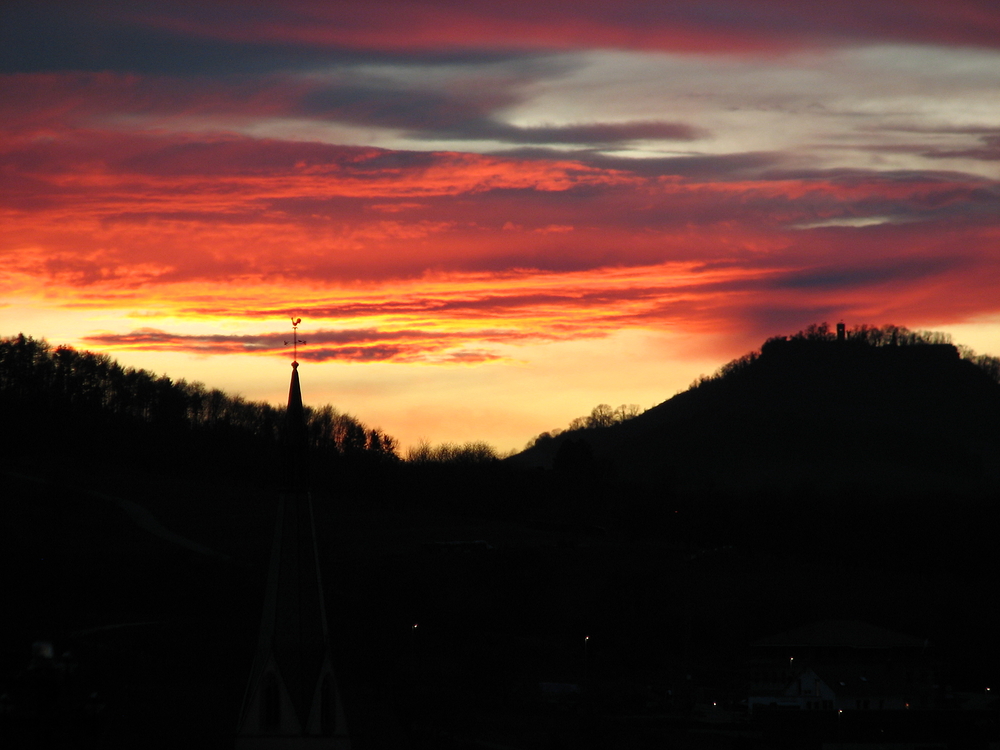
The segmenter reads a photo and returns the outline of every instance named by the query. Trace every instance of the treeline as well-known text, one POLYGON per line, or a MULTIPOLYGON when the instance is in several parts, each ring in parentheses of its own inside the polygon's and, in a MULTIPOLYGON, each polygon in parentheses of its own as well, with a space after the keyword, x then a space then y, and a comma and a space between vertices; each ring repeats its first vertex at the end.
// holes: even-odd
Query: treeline
POLYGON ((638 404, 623 404, 614 408, 607 404, 599 404, 593 408, 589 415, 574 418, 565 429, 557 428, 541 433, 529 440, 524 450, 529 449, 539 442, 553 438, 566 433, 608 427, 627 421, 643 413, 643 409, 638 404))
MULTIPOLYGON (((255 444, 258 450, 268 451, 280 444, 285 409, 262 401, 253 401, 193 382, 176 380, 141 369, 124 367, 109 356, 63 346, 51 347, 46 341, 20 335, 0 340, 0 399, 6 418, 20 422, 21 431, 28 435, 40 430, 43 438, 58 441, 58 432, 68 425, 85 426, 87 433, 107 433, 110 427, 126 433, 157 434, 177 439, 186 433, 255 444)), ((347 457, 363 455, 395 460, 398 444, 394 438, 328 405, 318 408, 305 408, 310 445, 317 453, 347 457)))
MULTIPOLYGON (((862 324, 857 326, 845 328, 845 339, 848 344, 873 348, 942 345, 953 345, 950 334, 935 331, 911 330, 901 326, 892 325, 874 326, 862 324)), ((790 336, 780 336, 769 338, 758 351, 751 352, 724 365, 711 376, 700 376, 690 385, 691 390, 708 384, 729 379, 751 368, 764 353, 786 344, 800 342, 837 342, 837 333, 827 322, 812 324, 790 336)), ((980 355, 967 346, 957 345, 956 349, 962 359, 970 362, 982 370, 995 382, 1000 383, 1000 358, 988 355, 980 355)))
POLYGON ((434 464, 466 465, 471 466, 490 464, 500 461, 507 456, 499 453, 493 445, 484 441, 470 441, 463 444, 448 442, 437 445, 433 445, 426 441, 421 441, 416 445, 408 449, 406 453, 406 461, 411 464, 423 465, 434 464))

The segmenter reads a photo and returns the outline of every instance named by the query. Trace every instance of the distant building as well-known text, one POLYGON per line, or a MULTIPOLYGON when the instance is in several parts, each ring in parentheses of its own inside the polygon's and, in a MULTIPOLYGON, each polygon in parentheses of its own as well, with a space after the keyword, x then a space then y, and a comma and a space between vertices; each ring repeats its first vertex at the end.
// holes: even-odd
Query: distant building
POLYGON ((937 684, 942 665, 932 658, 926 641, 886 630, 863 622, 830 620, 816 623, 756 641, 751 647, 748 705, 750 711, 766 708, 816 710, 898 710, 940 707, 942 692, 937 684))
POLYGON ((286 442, 289 451, 287 488, 280 497, 267 579, 258 644, 238 724, 236 750, 277 750, 299 748, 324 748, 348 750, 351 745, 333 669, 311 497, 303 471, 306 437, 297 361, 293 363, 287 413, 286 442))

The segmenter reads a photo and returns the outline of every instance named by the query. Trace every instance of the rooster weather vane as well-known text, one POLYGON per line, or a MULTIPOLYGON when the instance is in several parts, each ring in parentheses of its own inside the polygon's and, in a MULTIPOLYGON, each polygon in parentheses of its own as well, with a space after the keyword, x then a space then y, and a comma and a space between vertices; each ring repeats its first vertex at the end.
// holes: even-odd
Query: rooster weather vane
MULTIPOLYGON (((291 341, 293 345, 293 365, 297 365, 297 348, 298 344, 306 344, 307 342, 298 338, 297 327, 301 322, 301 317, 297 318, 293 316, 291 320, 293 328, 293 337, 291 341)), ((287 346, 290 342, 287 340, 283 343, 287 346)))

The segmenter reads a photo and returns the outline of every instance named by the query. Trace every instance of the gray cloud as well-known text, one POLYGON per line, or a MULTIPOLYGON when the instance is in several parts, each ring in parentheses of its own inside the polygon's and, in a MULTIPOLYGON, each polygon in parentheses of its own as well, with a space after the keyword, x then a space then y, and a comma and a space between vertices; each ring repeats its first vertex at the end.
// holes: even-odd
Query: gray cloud
POLYGON ((771 288, 804 290, 821 289, 852 289, 898 281, 912 282, 944 274, 970 265, 970 261, 960 255, 919 259, 897 259, 872 265, 832 266, 813 268, 781 275, 767 284, 771 288))
MULTIPOLYGON (((114 2, 58 3, 41 1, 21 2, 6 2, 0 27, 0 73, 67 71, 110 71, 156 75, 194 75, 227 76, 239 74, 258 75, 343 65, 386 63, 398 65, 448 65, 495 63, 535 56, 522 50, 468 49, 397 51, 287 42, 235 41, 173 31, 130 20, 114 2)), ((180 17, 225 29, 251 8, 205 3, 174 5, 173 12, 180 17)), ((171 3, 145 4, 133 1, 126 9, 135 19, 144 9, 153 19, 171 3)), ((273 14, 275 23, 305 23, 305 19, 289 17, 288 11, 273 14)), ((258 18, 269 10, 267 5, 255 4, 252 11, 258 18)))
POLYGON ((411 137, 430 139, 489 140, 515 144, 609 145, 622 144, 643 140, 677 140, 688 141, 708 137, 707 131, 682 123, 655 121, 646 121, 623 123, 597 123, 580 125, 520 127, 488 119, 469 121, 456 128, 439 131, 424 131, 412 133, 411 137))
POLYGON ((922 151, 921 155, 930 158, 966 158, 985 161, 995 161, 1000 160, 1000 133, 994 132, 990 134, 985 134, 980 137, 981 146, 964 149, 930 149, 922 151))
POLYGON ((382 81, 361 81, 343 85, 326 86, 305 93, 296 104, 299 115, 352 124, 403 129, 410 138, 428 140, 496 141, 513 144, 554 144, 604 146, 644 140, 676 140, 687 141, 708 137, 707 131, 679 122, 651 121, 522 127, 502 122, 491 115, 498 110, 518 103, 521 98, 514 80, 484 80, 477 87, 459 91, 394 86, 382 81))
POLYGON ((522 159, 573 161, 580 161, 599 168, 628 172, 645 177, 676 176, 706 181, 718 179, 741 179, 760 176, 766 172, 784 165, 789 161, 789 156, 780 152, 748 152, 729 154, 700 154, 664 157, 652 157, 640 159, 609 156, 594 149, 580 149, 569 151, 547 148, 519 148, 490 152, 494 155, 522 159))

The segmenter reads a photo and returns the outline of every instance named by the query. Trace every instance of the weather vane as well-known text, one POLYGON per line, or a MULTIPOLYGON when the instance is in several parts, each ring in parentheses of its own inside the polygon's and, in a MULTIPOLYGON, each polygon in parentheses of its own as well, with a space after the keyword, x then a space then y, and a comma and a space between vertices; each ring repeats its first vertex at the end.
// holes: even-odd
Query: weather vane
MULTIPOLYGON (((298 344, 306 344, 307 342, 298 338, 297 327, 301 322, 301 317, 297 318, 292 315, 291 320, 293 328, 293 338, 291 342, 293 345, 293 364, 297 366, 297 348, 298 344)), ((285 343, 286 347, 290 342, 286 340, 285 343)))

